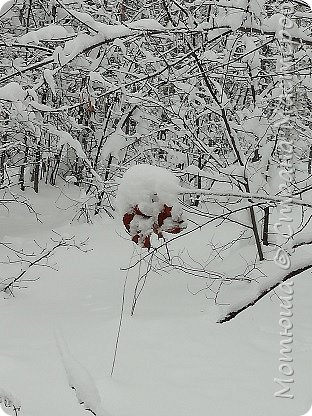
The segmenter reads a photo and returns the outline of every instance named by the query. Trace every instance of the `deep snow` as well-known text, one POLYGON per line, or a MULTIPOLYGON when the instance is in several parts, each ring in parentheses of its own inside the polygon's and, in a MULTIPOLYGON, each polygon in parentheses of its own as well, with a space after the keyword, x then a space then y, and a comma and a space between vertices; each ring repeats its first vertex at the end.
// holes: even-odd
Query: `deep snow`
MULTIPOLYGON (((35 274, 41 276, 40 280, 28 283, 26 289, 15 290, 15 298, 2 294, 0 300, 1 339, 0 344, 0 387, 22 402, 20 416, 76 416, 90 414, 78 403, 75 391, 70 388, 64 364, 57 343, 57 333, 62 333, 70 354, 87 373, 99 393, 103 411, 113 416, 205 416, 210 414, 224 416, 302 415, 311 405, 312 348, 311 297, 312 285, 310 273, 295 277, 293 366, 295 370, 295 382, 292 386, 293 400, 272 397, 279 387, 272 380, 280 376, 278 369, 280 353, 279 301, 276 296, 268 297, 229 323, 220 325, 215 323, 218 311, 211 307, 202 291, 197 296, 190 294, 201 287, 203 282, 177 271, 160 276, 155 274, 149 275, 134 316, 129 316, 138 269, 131 271, 128 277, 125 311, 114 374, 111 379, 110 374, 119 319, 123 286, 126 272, 121 270, 129 264, 131 256, 138 257, 141 249, 133 244, 125 232, 120 219, 95 218, 93 225, 75 223, 66 225, 74 214, 71 209, 61 210, 53 205, 58 195, 46 187, 39 196, 32 196, 33 203, 41 213, 42 224, 36 223, 34 218, 13 207, 10 212, 1 211, 2 238, 27 246, 34 238, 44 243, 53 229, 62 234, 75 235, 79 239, 90 237, 89 247, 93 250, 85 254, 75 250, 58 251, 54 258, 58 265, 58 272, 46 268, 35 274)), ((202 256, 211 249, 206 245, 215 229, 206 229, 176 242, 178 248, 186 247, 192 252, 202 256)), ((65 209, 67 200, 58 199, 58 205, 65 209)))

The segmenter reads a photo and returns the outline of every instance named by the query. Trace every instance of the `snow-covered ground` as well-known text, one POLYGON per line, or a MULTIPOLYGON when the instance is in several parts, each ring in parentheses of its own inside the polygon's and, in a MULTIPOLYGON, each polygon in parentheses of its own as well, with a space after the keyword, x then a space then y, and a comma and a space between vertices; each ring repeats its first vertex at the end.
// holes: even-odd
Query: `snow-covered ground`
MULTIPOLYGON (((2 238, 27 247, 34 238, 40 242, 47 241, 52 229, 64 235, 75 235, 77 240, 89 237, 89 248, 94 249, 87 253, 71 250, 59 250, 52 259, 58 262, 58 273, 46 267, 35 274, 41 276, 40 280, 27 283, 28 288, 15 291, 15 297, 0 296, 0 387, 18 399, 21 404, 20 416, 75 416, 91 414, 76 399, 93 401, 98 408, 98 415, 125 416, 226 416, 301 415, 310 407, 312 394, 312 337, 311 304, 312 282, 309 272, 295 278, 294 313, 293 321, 294 341, 292 353, 295 383, 291 385, 294 400, 274 397, 274 393, 280 389, 273 379, 282 375, 278 371, 280 352, 279 301, 277 297, 267 298, 226 324, 215 324, 216 314, 201 291, 197 296, 190 294, 201 286, 198 281, 177 271, 163 275, 150 274, 133 317, 130 313, 134 287, 138 274, 137 268, 129 273, 126 294, 126 302, 114 374, 110 375, 119 320, 125 272, 120 269, 128 265, 132 255, 137 256, 140 250, 127 236, 120 219, 96 218, 93 225, 74 223, 68 226, 68 221, 73 215, 72 210, 58 210, 53 203, 57 196, 48 187, 32 200, 41 214, 42 224, 36 223, 34 218, 12 207, 10 213, 1 211, 2 238), (76 392, 69 386, 74 384, 76 392)), ((209 231, 205 229, 189 238, 179 240, 180 247, 206 251, 209 231)), ((59 200, 57 205, 66 208, 65 200, 59 200)))

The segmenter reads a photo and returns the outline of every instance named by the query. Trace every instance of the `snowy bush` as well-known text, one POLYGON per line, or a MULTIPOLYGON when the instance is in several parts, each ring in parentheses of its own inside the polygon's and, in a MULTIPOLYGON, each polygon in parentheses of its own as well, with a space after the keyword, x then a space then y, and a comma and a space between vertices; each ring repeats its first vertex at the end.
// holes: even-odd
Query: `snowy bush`
POLYGON ((150 249, 151 245, 151 236, 153 232, 161 239, 164 232, 176 234, 186 228, 186 224, 183 218, 183 211, 178 201, 179 185, 179 179, 172 173, 168 170, 155 166, 141 164, 132 167, 126 171, 118 188, 117 201, 118 210, 123 217, 123 222, 133 241, 142 247, 150 249))

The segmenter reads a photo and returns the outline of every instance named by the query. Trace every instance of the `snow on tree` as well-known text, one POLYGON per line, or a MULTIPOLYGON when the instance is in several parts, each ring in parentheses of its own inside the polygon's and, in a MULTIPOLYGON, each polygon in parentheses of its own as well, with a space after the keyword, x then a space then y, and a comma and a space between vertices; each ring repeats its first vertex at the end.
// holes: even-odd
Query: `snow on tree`
MULTIPOLYGON (((112 216, 118 204, 115 199, 117 187, 123 173, 134 165, 145 164, 170 170, 182 181, 184 203, 204 219, 213 216, 212 221, 222 218, 224 229, 230 224, 240 225, 236 247, 244 238, 246 244, 253 248, 256 261, 249 255, 247 261, 250 266, 270 262, 273 249, 280 245, 274 227, 278 205, 282 199, 276 174, 281 164, 281 149, 278 143, 282 115, 275 109, 287 105, 280 92, 287 89, 287 81, 280 85, 280 74, 285 63, 285 54, 281 50, 281 12, 279 4, 265 1, 223 1, 213 5, 198 1, 154 1, 152 9, 145 0, 136 1, 128 0, 101 5, 96 1, 51 2, 44 11, 38 0, 17 3, 5 9, 0 19, 4 36, 0 47, 1 61, 0 93, 1 109, 0 183, 4 190, 31 187, 38 193, 42 182, 51 185, 62 184, 65 178, 75 178, 75 182, 89 198, 88 206, 93 213, 105 212, 112 216)), ((298 234, 309 231, 311 175, 312 167, 311 122, 311 74, 308 69, 312 61, 311 11, 303 4, 294 2, 291 33, 292 47, 289 54, 293 61, 293 81, 292 102, 297 112, 291 133, 296 140, 294 155, 296 162, 293 187, 293 205, 299 207, 302 224, 298 229, 298 234)), ((163 201, 163 220, 137 206, 141 201, 134 201, 123 213, 124 223, 132 238, 149 249, 151 233, 160 235, 164 230, 178 231, 170 221, 179 220, 179 215, 174 217, 174 204, 163 201)))

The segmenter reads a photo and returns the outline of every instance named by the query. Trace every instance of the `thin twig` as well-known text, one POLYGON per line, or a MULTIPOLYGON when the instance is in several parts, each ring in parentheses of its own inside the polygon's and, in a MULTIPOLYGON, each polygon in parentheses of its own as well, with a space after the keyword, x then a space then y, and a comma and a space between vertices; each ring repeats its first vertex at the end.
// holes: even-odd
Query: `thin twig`
POLYGON ((132 261, 133 255, 134 257, 134 252, 135 248, 133 246, 133 249, 129 264, 125 278, 123 288, 122 299, 120 315, 118 328, 115 346, 114 350, 114 354, 111 371, 110 375, 113 376, 115 365, 116 363, 117 353, 120 337, 121 329, 123 318, 124 313, 125 297, 126 287, 130 269, 129 267, 132 261))

